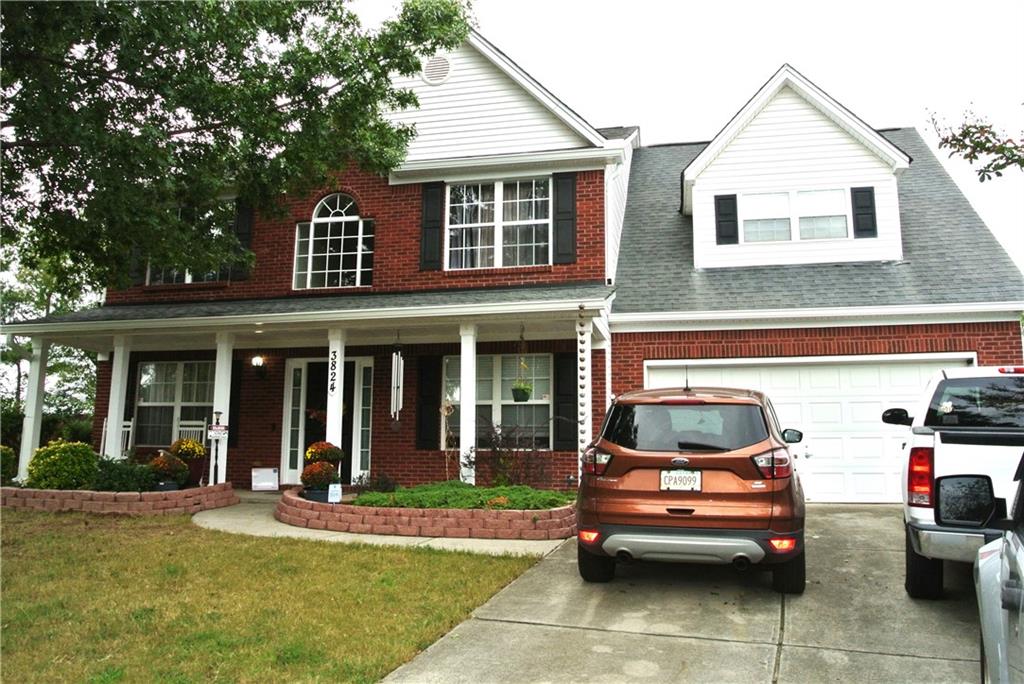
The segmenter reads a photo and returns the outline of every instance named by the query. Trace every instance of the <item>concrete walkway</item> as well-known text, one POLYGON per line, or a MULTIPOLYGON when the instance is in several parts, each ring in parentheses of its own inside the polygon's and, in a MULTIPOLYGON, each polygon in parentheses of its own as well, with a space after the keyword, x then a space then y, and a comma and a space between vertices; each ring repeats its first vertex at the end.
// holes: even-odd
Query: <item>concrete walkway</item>
POLYGON ((229 507, 200 512, 193 516, 193 522, 201 527, 232 533, 268 537, 288 537, 342 543, 358 543, 389 546, 417 546, 456 551, 465 551, 493 555, 530 555, 541 556, 549 554, 561 544, 562 540, 533 541, 521 540, 410 537, 387 535, 357 534, 300 528, 282 523, 273 517, 273 512, 280 493, 238 492, 241 503, 229 507))
POLYGON ((783 597, 772 590, 768 573, 739 573, 732 568, 638 563, 619 567, 613 583, 584 584, 577 575, 574 541, 567 542, 474 612, 472 616, 385 680, 391 682, 431 683, 524 682, 954 682, 978 680, 978 624, 970 565, 947 564, 946 598, 935 602, 909 599, 903 589, 903 533, 901 513, 898 506, 808 506, 808 586, 802 597, 783 597))

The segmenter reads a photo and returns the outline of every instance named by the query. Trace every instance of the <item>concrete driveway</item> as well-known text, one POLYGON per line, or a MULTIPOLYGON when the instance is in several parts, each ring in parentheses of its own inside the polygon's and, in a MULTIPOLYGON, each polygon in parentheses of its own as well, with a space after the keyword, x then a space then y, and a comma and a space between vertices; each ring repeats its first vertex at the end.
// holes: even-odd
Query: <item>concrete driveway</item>
POLYGON ((577 575, 574 542, 569 541, 481 607, 474 615, 386 679, 391 682, 692 682, 930 682, 978 680, 978 624, 970 567, 946 564, 946 599, 933 602, 911 600, 903 590, 903 529, 899 506, 815 505, 808 512, 808 584, 804 596, 784 598, 772 591, 768 573, 739 573, 731 568, 648 564, 619 565, 615 581, 606 585, 585 585, 577 575))

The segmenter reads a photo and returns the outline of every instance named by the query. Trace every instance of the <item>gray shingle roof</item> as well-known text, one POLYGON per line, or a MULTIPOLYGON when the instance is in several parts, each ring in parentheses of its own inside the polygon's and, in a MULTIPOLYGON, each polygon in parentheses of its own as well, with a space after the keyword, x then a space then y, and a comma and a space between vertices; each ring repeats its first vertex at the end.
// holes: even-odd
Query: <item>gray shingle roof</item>
POLYGON ((639 126, 615 126, 611 127, 607 127, 597 128, 596 130, 608 139, 624 139, 629 137, 634 132, 638 130, 639 126))
POLYGON ((1024 277, 914 129, 899 129, 880 132, 915 160, 898 181, 904 261, 727 268, 698 270, 693 267, 692 218, 680 215, 680 173, 707 143, 640 148, 634 152, 616 282, 615 313, 680 311, 687 312, 737 310, 1004 302, 1024 300, 1024 277))
POLYGON ((185 318, 353 311, 377 311, 410 307, 448 306, 572 300, 589 300, 605 298, 611 294, 612 288, 599 283, 537 287, 500 288, 448 291, 371 294, 354 294, 318 297, 295 297, 271 299, 125 305, 114 305, 26 321, 20 321, 15 324, 103 322, 185 318))

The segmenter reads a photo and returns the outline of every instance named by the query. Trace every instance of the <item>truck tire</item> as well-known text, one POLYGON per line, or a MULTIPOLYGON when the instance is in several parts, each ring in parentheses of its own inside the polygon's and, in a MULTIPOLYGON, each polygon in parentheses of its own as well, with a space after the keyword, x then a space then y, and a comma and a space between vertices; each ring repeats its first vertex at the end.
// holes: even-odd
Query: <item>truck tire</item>
POLYGON ((801 551, 798 555, 788 561, 773 568, 773 576, 772 581, 774 590, 780 593, 798 595, 804 593, 806 582, 806 565, 805 552, 801 551))
POLYGON ((614 577, 615 569, 615 559, 608 556, 596 555, 591 553, 578 544, 577 549, 578 570, 582 579, 587 582, 603 583, 611 581, 614 577))
POLYGON ((905 529, 905 589, 910 597, 924 599, 936 599, 942 597, 943 585, 943 561, 939 559, 930 559, 915 552, 911 540, 911 533, 908 525, 905 529))

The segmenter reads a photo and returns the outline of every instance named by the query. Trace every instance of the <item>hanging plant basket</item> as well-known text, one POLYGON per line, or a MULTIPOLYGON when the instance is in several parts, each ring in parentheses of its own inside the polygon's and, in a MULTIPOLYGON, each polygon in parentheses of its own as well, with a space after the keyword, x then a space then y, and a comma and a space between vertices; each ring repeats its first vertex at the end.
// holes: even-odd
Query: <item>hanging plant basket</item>
POLYGON ((532 392, 532 388, 526 387, 513 387, 511 391, 515 402, 525 402, 529 400, 532 392))

